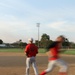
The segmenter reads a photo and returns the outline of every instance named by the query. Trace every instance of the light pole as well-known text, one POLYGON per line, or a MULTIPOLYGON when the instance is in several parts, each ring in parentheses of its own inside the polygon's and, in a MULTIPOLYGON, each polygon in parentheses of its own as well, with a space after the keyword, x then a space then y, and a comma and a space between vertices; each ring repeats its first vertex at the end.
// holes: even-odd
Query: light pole
POLYGON ((38 49, 39 47, 39 31, 40 23, 37 23, 38 31, 38 49))

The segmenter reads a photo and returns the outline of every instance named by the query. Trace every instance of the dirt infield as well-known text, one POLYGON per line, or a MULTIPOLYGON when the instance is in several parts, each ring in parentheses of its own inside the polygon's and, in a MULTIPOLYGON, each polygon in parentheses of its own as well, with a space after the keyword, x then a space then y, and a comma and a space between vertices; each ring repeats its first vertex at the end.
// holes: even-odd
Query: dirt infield
MULTIPOLYGON (((25 75, 25 61, 26 57, 25 57, 24 53, 0 53, 0 75, 25 75)), ((37 64, 39 72, 39 73, 47 68, 48 59, 47 61, 48 58, 46 54, 39 54, 36 59, 37 60, 37 64)), ((68 61, 69 66, 68 75, 75 75, 75 70, 74 72, 75 68, 75 56, 69 55, 70 56, 64 55, 62 55, 62 59, 66 61, 67 63, 68 61)), ((55 67, 53 71, 50 73, 46 75, 58 75, 58 72, 59 68, 57 67, 55 67)), ((30 75, 34 75, 33 69, 31 67, 30 70, 30 75)))

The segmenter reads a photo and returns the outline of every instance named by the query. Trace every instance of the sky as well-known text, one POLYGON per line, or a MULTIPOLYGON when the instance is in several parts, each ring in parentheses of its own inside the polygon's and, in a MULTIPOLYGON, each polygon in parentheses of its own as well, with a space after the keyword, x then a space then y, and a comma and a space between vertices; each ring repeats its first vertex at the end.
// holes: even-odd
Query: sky
POLYGON ((40 36, 41 39, 41 35, 45 33, 49 35, 50 35, 50 39, 55 40, 56 37, 60 35, 63 35, 69 39, 70 41, 75 42, 75 0, 0 0, 0 39, 4 40, 3 41, 3 42, 8 43, 12 43, 19 40, 20 39, 22 39, 22 41, 27 42, 28 39, 32 37, 33 38, 35 39, 33 40, 37 40, 38 38, 38 30, 37 23, 41 23, 40 24, 39 30, 40 36))

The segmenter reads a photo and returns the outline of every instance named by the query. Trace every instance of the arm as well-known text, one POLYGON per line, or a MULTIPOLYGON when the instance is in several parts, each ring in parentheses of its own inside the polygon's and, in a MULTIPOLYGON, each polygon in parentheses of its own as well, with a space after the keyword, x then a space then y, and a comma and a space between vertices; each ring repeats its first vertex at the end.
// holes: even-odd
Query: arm
POLYGON ((36 54, 38 54, 38 47, 36 47, 36 54))
POLYGON ((47 52, 52 48, 56 47, 59 42, 55 41, 53 42, 47 46, 46 51, 47 52))
POLYGON ((47 55, 50 57, 56 56, 57 53, 56 53, 55 49, 58 45, 59 42, 56 41, 54 42, 50 45, 49 45, 47 49, 48 49, 47 55))
POLYGON ((24 52, 27 57, 28 55, 28 47, 27 45, 24 52))
POLYGON ((52 57, 57 56, 56 51, 55 52, 54 48, 52 48, 47 52, 45 53, 50 57, 52 57))
POLYGON ((25 48, 24 53, 26 56, 26 50, 25 48))

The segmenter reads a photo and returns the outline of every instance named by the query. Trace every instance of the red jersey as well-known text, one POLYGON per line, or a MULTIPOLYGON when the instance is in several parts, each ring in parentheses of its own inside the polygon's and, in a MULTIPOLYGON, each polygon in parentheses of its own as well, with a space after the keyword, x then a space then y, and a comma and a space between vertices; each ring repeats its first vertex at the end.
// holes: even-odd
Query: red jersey
POLYGON ((55 60, 59 58, 59 48, 58 43, 60 42, 53 42, 53 43, 50 48, 50 56, 52 56, 48 59, 51 60, 55 60))
POLYGON ((53 48, 50 50, 51 58, 50 56, 49 60, 55 60, 59 58, 59 53, 58 48, 53 48))
POLYGON ((35 46, 35 44, 28 44, 25 49, 25 51, 27 55, 27 57, 31 57, 34 56, 35 57, 38 52, 38 48, 39 47, 35 46))

